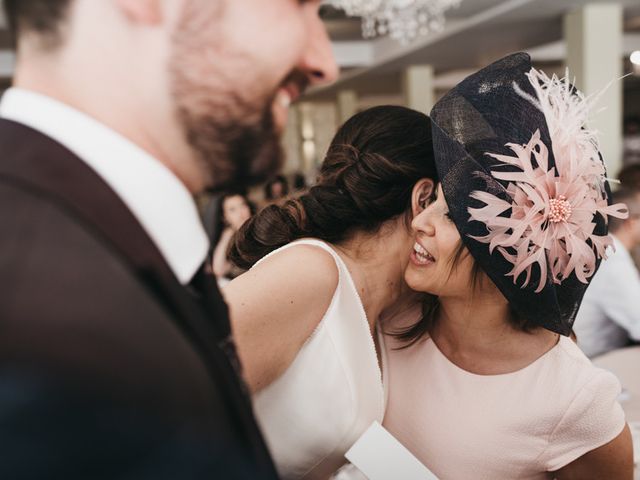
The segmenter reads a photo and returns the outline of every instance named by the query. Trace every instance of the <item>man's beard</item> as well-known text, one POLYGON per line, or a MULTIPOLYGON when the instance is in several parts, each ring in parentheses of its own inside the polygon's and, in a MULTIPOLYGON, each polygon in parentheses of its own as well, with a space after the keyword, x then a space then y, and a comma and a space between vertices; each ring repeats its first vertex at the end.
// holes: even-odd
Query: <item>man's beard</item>
POLYGON ((219 92, 198 95, 195 90, 199 87, 195 85, 183 92, 186 98, 176 95, 179 119, 187 140, 202 170, 207 177, 205 182, 209 190, 218 190, 242 186, 250 186, 264 181, 281 167, 283 158, 280 136, 274 122, 272 110, 273 99, 256 101, 252 104, 245 104, 237 97, 219 92), (190 108, 194 96, 201 99, 203 103, 199 108, 190 108))
POLYGON ((231 52, 223 47, 223 38, 207 38, 204 33, 222 15, 223 3, 209 10, 204 10, 196 4, 188 4, 184 16, 174 35, 174 45, 169 65, 172 94, 177 116, 193 156, 204 176, 204 183, 208 189, 217 190, 238 186, 250 186, 265 180, 279 169, 284 157, 272 110, 276 91, 265 91, 254 65, 255 60, 247 57, 241 52, 231 52), (250 88, 242 87, 252 72, 255 80, 250 88), (208 46, 203 52, 203 44, 208 46))

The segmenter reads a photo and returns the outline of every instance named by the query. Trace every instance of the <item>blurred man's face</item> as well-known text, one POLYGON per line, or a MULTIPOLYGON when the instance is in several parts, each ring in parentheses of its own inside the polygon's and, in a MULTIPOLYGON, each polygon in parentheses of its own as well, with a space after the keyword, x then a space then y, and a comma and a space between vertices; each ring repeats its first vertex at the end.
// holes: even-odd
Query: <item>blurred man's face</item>
POLYGON ((333 81, 338 74, 328 38, 318 15, 320 0, 184 0, 184 9, 174 32, 170 64, 172 92, 179 120, 189 143, 208 178, 204 181, 209 187, 218 188, 238 183, 248 184, 260 181, 277 169, 282 161, 279 136, 285 124, 289 105, 311 84, 333 81))

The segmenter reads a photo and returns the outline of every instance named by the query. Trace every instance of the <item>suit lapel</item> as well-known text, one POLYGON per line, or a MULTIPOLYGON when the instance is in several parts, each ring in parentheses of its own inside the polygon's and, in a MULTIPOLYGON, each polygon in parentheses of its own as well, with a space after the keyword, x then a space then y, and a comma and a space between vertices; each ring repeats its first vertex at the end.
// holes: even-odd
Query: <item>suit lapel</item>
POLYGON ((221 393, 226 396, 230 411, 247 432, 252 432, 247 446, 256 454, 262 465, 273 467, 255 421, 249 401, 241 382, 223 350, 228 348, 230 331, 227 308, 222 300, 215 284, 207 286, 213 290, 205 302, 200 303, 180 284, 155 245, 124 203, 99 176, 80 159, 63 146, 33 129, 8 120, 0 119, 0 150, 2 157, 0 164, 0 181, 11 183, 45 197, 77 218, 85 227, 111 246, 152 291, 157 299, 168 309, 179 327, 200 353, 217 385, 223 386, 221 393))
POLYGON ((28 127, 6 120, 0 120, 0 151, 6 152, 0 166, 0 175, 6 182, 14 182, 47 197, 66 211, 72 213, 78 220, 114 247, 126 263, 153 288, 164 305, 184 321, 183 327, 191 334, 199 338, 198 343, 212 339, 215 335, 210 322, 202 322, 202 312, 197 316, 195 306, 169 268, 156 246, 123 202, 97 174, 71 152, 56 142, 28 127))

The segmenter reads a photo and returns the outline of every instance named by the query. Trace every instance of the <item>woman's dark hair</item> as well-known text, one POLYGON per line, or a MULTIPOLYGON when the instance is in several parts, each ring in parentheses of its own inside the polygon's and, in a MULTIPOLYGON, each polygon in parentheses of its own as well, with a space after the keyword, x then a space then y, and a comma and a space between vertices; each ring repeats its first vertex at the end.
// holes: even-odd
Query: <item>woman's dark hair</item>
POLYGON ((289 185, 287 179, 282 175, 277 175, 271 179, 265 184, 264 191, 265 198, 268 200, 273 200, 275 199, 273 195, 272 189, 275 184, 282 184, 282 196, 286 196, 289 191, 289 185))
MULTIPOLYGON (((640 163, 634 163, 627 165, 621 169, 618 175, 618 179, 620 180, 623 189, 628 190, 633 190, 640 191, 640 163)), ((610 218, 612 221, 615 217, 610 218)))
POLYGON ((47 38, 47 41, 43 45, 52 48, 58 45, 60 41, 60 27, 65 19, 72 0, 5 0, 3 2, 9 25, 15 38, 22 33, 31 32, 35 32, 47 38))
POLYGON ((322 163, 317 183, 306 191, 278 205, 267 206, 245 224, 236 235, 230 254, 230 260, 246 270, 268 253, 299 238, 313 237, 334 243, 344 241, 355 231, 376 232, 384 222, 410 211, 412 189, 417 181, 424 177, 436 179, 430 120, 425 114, 399 106, 381 106, 368 109, 351 117, 337 132, 322 163))
POLYGON ((301 173, 297 172, 299 173, 294 174, 293 180, 292 182, 294 191, 299 191, 305 189, 307 185, 306 184, 306 180, 305 176, 301 173))

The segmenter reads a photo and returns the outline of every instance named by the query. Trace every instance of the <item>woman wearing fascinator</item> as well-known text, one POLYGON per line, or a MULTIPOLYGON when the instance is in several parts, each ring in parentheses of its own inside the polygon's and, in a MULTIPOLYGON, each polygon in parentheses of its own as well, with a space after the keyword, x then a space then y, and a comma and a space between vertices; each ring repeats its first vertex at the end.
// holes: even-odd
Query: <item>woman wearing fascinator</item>
POLYGON ((444 479, 631 479, 633 474, 632 443, 618 399, 620 384, 611 373, 594 367, 569 337, 582 296, 612 240, 607 234, 607 217, 626 215, 625 205, 609 206, 610 193, 595 136, 586 126, 589 100, 568 83, 533 69, 527 54, 515 54, 499 61, 464 80, 437 103, 431 114, 435 157, 440 182, 430 203, 414 202, 413 228, 416 242, 405 277, 409 287, 427 294, 420 312, 388 319, 384 331, 394 333, 387 343, 389 400, 384 426, 438 477, 444 479))

